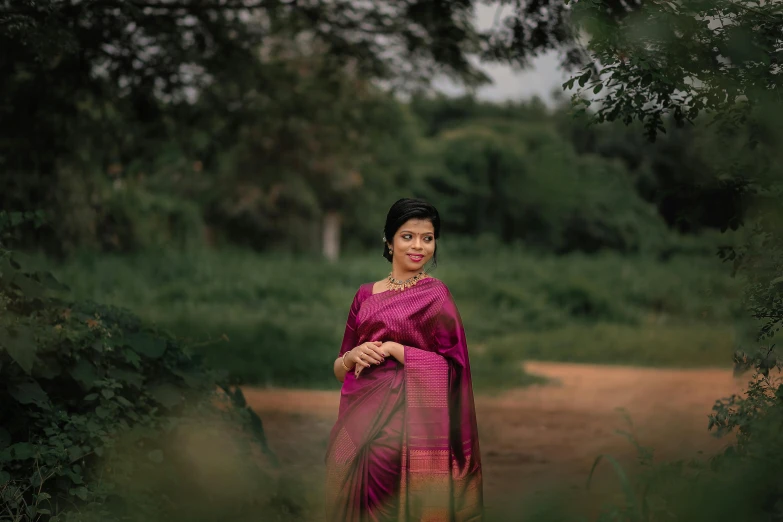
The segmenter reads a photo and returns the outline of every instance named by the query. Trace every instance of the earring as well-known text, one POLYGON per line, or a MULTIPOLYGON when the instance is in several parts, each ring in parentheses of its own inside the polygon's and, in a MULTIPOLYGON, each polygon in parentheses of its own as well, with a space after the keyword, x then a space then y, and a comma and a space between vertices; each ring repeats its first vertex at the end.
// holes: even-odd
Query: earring
POLYGON ((389 252, 391 255, 393 252, 393 251, 390 247, 389 252))

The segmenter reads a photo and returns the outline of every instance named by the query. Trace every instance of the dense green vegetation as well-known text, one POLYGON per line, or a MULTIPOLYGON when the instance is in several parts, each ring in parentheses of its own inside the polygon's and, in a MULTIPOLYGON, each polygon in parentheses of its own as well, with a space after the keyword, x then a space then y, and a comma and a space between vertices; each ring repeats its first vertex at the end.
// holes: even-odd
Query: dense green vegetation
MULTIPOLYGON (((167 519, 190 520, 198 518, 170 508, 172 494, 190 495, 196 487, 216 489, 195 479, 182 489, 181 479, 174 480, 175 488, 149 479, 162 475, 182 477, 189 462, 188 451, 195 451, 193 437, 218 439, 202 428, 205 423, 223 427, 223 456, 237 465, 250 461, 246 474, 253 470, 255 481, 273 495, 276 489, 267 472, 254 463, 252 456, 266 453, 266 463, 273 462, 258 416, 244 407, 242 391, 231 388, 186 353, 181 343, 125 310, 81 300, 59 299, 53 296, 64 291, 61 284, 48 272, 31 270, 11 252, 0 247, 0 369, 2 376, 0 422, 0 520, 103 520, 131 513, 141 521, 167 513, 167 519)), ((36 220, 34 213, 18 216, 0 213, 0 221, 36 220)), ((220 511, 245 509, 234 499, 220 511)), ((264 512, 276 512, 267 499, 261 503, 264 512)))
MULTIPOLYGON (((478 385, 507 386, 523 382, 497 378, 497 369, 509 367, 505 362, 529 359, 676 366, 729 365, 737 340, 735 326, 741 315, 738 284, 714 256, 677 256, 663 263, 641 256, 629 257, 616 254, 556 256, 533 256, 523 250, 490 249, 483 255, 462 255, 460 245, 443 239, 440 265, 433 274, 447 283, 457 301, 468 333, 478 385)), ((83 256, 53 268, 61 279, 69 281, 74 296, 129 308, 149 322, 190 339, 213 367, 226 369, 239 381, 269 385, 337 386, 329 370, 342 336, 348 307, 359 284, 382 278, 389 264, 379 256, 356 255, 335 264, 294 256, 257 254, 241 250, 203 251, 184 253, 171 252, 125 256, 83 256), (284 356, 295 348, 297 357, 284 356)))

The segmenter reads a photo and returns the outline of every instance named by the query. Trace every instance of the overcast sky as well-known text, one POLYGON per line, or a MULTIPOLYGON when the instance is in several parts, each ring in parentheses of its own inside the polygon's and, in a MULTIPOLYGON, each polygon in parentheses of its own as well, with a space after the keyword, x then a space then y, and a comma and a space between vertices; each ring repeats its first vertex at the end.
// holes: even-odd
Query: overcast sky
MULTIPOLYGON (((560 90, 562 83, 569 78, 558 68, 559 62, 557 53, 553 52, 541 56, 532 61, 531 67, 521 71, 515 71, 511 67, 495 64, 482 64, 481 68, 492 78, 493 83, 478 89, 477 98, 494 101, 517 100, 529 99, 536 95, 547 102, 551 102, 551 94, 553 90, 560 90)), ((479 28, 490 28, 496 15, 497 6, 480 4, 477 8, 477 24, 479 28)), ((447 80, 435 82, 436 87, 445 93, 455 95, 464 93, 464 89, 447 80)))

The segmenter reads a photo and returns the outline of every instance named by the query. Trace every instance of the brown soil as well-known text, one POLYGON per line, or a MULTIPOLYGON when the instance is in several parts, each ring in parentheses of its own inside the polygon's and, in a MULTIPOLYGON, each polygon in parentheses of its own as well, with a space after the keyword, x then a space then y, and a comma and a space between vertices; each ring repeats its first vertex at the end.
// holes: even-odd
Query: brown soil
MULTIPOLYGON (((632 431, 642 445, 654 448, 656 459, 688 458, 701 451, 706 455, 713 454, 729 443, 728 439, 715 439, 707 429, 707 418, 716 400, 741 391, 746 380, 733 378, 731 370, 715 369, 683 370, 531 362, 525 365, 528 372, 552 378, 550 384, 506 391, 497 395, 476 395, 476 403, 485 480, 485 501, 489 511, 504 504, 538 496, 555 487, 582 490, 596 455, 608 452, 630 467, 635 461, 636 449, 617 430, 632 431), (634 427, 629 426, 622 410, 630 417, 634 427)), ((248 404, 261 414, 270 444, 286 468, 303 477, 313 493, 313 502, 317 503, 324 471, 323 459, 328 435, 337 413, 340 393, 332 391, 275 390, 246 389, 248 404)), ((600 466, 596 479, 607 484, 617 481, 608 467, 600 466)))

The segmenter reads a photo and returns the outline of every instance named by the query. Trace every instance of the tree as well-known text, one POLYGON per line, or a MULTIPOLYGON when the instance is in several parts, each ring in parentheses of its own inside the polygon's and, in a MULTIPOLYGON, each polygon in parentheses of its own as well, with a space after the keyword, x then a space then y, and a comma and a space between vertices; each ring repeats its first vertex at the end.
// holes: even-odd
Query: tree
MULTIPOLYGON (((371 135, 366 125, 342 112, 333 123, 324 119, 332 106, 343 107, 352 99, 344 85, 360 80, 368 85, 381 81, 389 88, 411 90, 426 85, 435 74, 447 74, 470 86, 488 80, 472 63, 471 56, 524 64, 529 56, 569 37, 561 16, 553 26, 533 6, 552 4, 552 0, 536 1, 523 8, 518 1, 510 19, 480 34, 471 19, 478 1, 414 0, 386 2, 263 0, 0 0, 0 71, 2 75, 0 121, 15 122, 0 129, 0 205, 4 208, 45 208, 57 217, 47 239, 62 251, 89 243, 116 248, 116 223, 131 219, 113 200, 118 184, 128 187, 130 178, 145 178, 138 191, 150 184, 205 194, 228 164, 239 165, 225 153, 266 125, 262 138, 279 140, 286 155, 298 144, 309 154, 324 152, 306 177, 316 199, 295 198, 306 214, 328 216, 351 194, 348 181, 357 179, 356 163, 344 153, 356 145, 354 140, 337 141, 334 136, 371 135), (312 96, 298 107, 290 98, 312 96), (149 174, 167 172, 173 181, 149 174), (319 152, 307 148, 322 139, 319 152), (309 141, 303 132, 317 130, 309 141), (539 29, 528 31, 534 21, 539 29)), ((258 146, 250 157, 263 164, 293 167, 290 155, 284 162, 275 146, 271 158, 258 146)), ((268 167, 255 186, 266 191, 284 171, 270 174, 268 167)), ((259 169, 245 171, 259 177, 259 169)))
POLYGON ((681 128, 701 115, 708 116, 717 127, 711 146, 716 151, 709 156, 714 183, 725 193, 743 201, 731 204, 735 212, 724 217, 723 227, 736 229, 747 215, 748 210, 767 197, 777 197, 771 187, 782 177, 783 151, 779 146, 783 133, 783 111, 781 61, 783 57, 783 3, 751 0, 730 1, 642 2, 627 16, 619 18, 607 15, 601 0, 576 3, 575 20, 588 37, 586 48, 592 62, 563 86, 580 86, 573 99, 582 113, 597 105, 590 113, 594 122, 615 121, 642 122, 647 138, 654 142, 659 132, 666 132, 667 121, 681 128))
MULTIPOLYGON (((348 82, 383 80, 393 86, 422 82, 438 71, 472 84, 486 80, 466 57, 478 49, 479 39, 470 21, 472 2, 303 2, 268 0, 169 1, 165 0, 21 0, 0 0, 0 95, 6 102, 0 108, 0 121, 14 123, 0 129, 0 205, 4 208, 45 208, 55 215, 55 244, 88 243, 102 219, 107 180, 119 178, 129 170, 147 174, 161 157, 180 155, 183 164, 200 164, 199 171, 212 172, 262 106, 274 106, 282 93, 308 95, 301 89, 319 81, 334 82, 335 70, 348 82), (320 77, 294 69, 315 66, 320 77), (301 60, 302 53, 313 55, 315 60, 301 60)), ((333 98, 319 96, 320 106, 305 104, 313 112, 327 112, 333 98)), ((280 128, 291 122, 283 113, 273 125, 280 128)), ((296 115, 305 128, 310 114, 296 115)))
POLYGON ((609 20, 601 10, 601 1, 579 2, 579 20, 589 36, 587 48, 595 65, 567 82, 566 87, 577 82, 581 88, 574 101, 584 110, 594 104, 599 107, 589 115, 596 121, 641 121, 651 141, 671 123, 679 127, 706 115, 716 128, 707 164, 719 180, 732 190, 742 203, 722 228, 747 228, 742 245, 721 247, 719 257, 732 264, 734 273, 742 272, 747 282, 746 307, 759 324, 757 347, 739 347, 735 357, 737 370, 755 369, 747 394, 717 401, 709 426, 720 434, 738 430, 737 441, 715 465, 717 469, 740 458, 744 468, 753 471, 753 491, 763 493, 756 501, 773 518, 781 516, 779 509, 783 496, 777 476, 766 475, 765 469, 773 469, 780 458, 780 420, 783 416, 780 398, 783 394, 783 383, 770 377, 772 370, 781 371, 783 363, 774 345, 783 322, 783 287, 779 273, 783 272, 783 181, 783 154, 780 144, 783 139, 783 76, 780 63, 783 58, 783 3, 748 0, 696 0, 679 2, 644 2, 632 15, 620 20, 609 20), (599 97, 589 100, 585 99, 588 92, 599 97))
MULTIPOLYGON (((667 235, 666 227, 654 207, 641 199, 633 185, 633 179, 621 162, 590 154, 576 154, 568 140, 556 131, 553 116, 543 117, 536 102, 529 105, 508 106, 505 117, 500 117, 498 107, 487 107, 486 117, 473 116, 459 123, 454 122, 431 139, 430 160, 420 168, 426 195, 439 200, 444 212, 451 216, 450 228, 454 233, 468 235, 497 234, 503 242, 524 241, 527 245, 558 253, 574 251, 594 252, 603 249, 633 252, 661 246, 667 235)), ((474 103, 467 99, 465 109, 477 113, 474 103)), ((426 107, 424 100, 418 100, 419 107, 426 107)), ((434 100, 435 107, 442 104, 442 100, 434 100)))
POLYGON ((780 104, 781 66, 783 59, 783 37, 780 32, 783 21, 783 3, 752 0, 728 0, 672 2, 641 2, 632 13, 619 19, 608 14, 604 0, 591 0, 576 3, 576 23, 590 36, 586 49, 592 60, 581 73, 567 82, 569 88, 578 83, 580 88, 577 99, 592 91, 594 102, 600 106, 595 114, 597 121, 643 121, 649 138, 653 139, 658 131, 665 131, 664 119, 670 116, 678 127, 691 122, 702 112, 715 114, 727 120, 729 125, 744 122, 755 106, 780 104))
POLYGON ((310 252, 326 249, 327 259, 338 257, 341 223, 350 222, 353 239, 381 238, 378 230, 370 235, 368 228, 372 222, 381 223, 383 218, 368 203, 378 206, 373 196, 381 193, 388 198, 395 185, 404 185, 402 169, 409 157, 415 154, 413 123, 396 100, 370 82, 338 67, 329 55, 303 55, 280 62, 276 82, 246 108, 249 121, 241 127, 235 145, 222 153, 224 160, 214 175, 217 180, 205 198, 210 223, 219 223, 233 241, 256 248, 282 246, 310 252))

